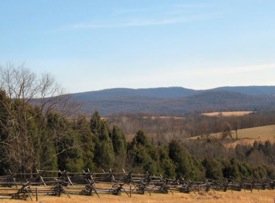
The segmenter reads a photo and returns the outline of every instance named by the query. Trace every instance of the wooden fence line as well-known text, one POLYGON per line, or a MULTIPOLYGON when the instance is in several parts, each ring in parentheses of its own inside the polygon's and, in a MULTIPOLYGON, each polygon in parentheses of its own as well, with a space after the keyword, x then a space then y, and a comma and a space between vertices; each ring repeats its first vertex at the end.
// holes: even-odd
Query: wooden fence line
POLYGON ((126 173, 124 170, 123 173, 115 173, 111 170, 108 172, 94 173, 89 170, 75 173, 73 173, 66 171, 49 171, 37 170, 37 173, 13 173, 6 175, 0 177, 0 198, 25 199, 29 198, 38 200, 39 196, 48 195, 59 196, 66 195, 69 199, 71 195, 95 195, 99 197, 102 194, 109 194, 118 195, 125 193, 128 197, 132 197, 132 194, 141 194, 148 193, 150 196, 153 193, 169 193, 174 194, 175 191, 189 193, 197 193, 201 191, 205 191, 207 192, 211 190, 216 191, 236 191, 247 190, 252 192, 254 190, 266 190, 264 189, 274 190, 275 186, 275 181, 270 179, 268 180, 251 180, 247 179, 240 181, 236 181, 232 179, 215 180, 197 181, 193 181, 181 179, 167 179, 160 176, 151 175, 151 174, 147 172, 143 174, 126 173))

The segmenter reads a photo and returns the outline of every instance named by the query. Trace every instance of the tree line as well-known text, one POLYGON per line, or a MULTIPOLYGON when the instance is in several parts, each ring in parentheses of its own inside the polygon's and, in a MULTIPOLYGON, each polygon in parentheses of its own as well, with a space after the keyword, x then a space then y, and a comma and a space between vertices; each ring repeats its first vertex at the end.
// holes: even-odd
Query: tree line
POLYGON ((247 115, 241 116, 205 116, 197 112, 179 117, 167 116, 157 116, 150 114, 116 114, 106 117, 106 120, 109 125, 116 125, 120 127, 127 137, 132 137, 140 128, 153 139, 156 144, 159 142, 165 144, 169 142, 173 139, 184 139, 195 136, 200 136, 206 138, 208 138, 211 133, 220 133, 224 137, 232 137, 232 139, 238 139, 238 133, 240 129, 242 129, 275 124, 275 111, 271 110, 256 110, 252 113, 247 115))
POLYGON ((183 142, 175 138, 166 143, 155 142, 146 135, 143 130, 138 130, 131 140, 127 141, 124 133, 117 125, 110 125, 100 116, 99 112, 95 112, 88 118, 82 115, 74 117, 68 116, 70 110, 78 108, 72 106, 68 98, 62 94, 52 77, 46 74, 38 77, 23 67, 17 68, 10 67, 6 69, 1 69, 0 108, 0 174, 5 174, 8 169, 14 172, 33 172, 37 169, 50 170, 65 170, 73 172, 88 168, 93 171, 98 171, 112 169, 116 171, 123 170, 141 172, 148 171, 153 174, 159 174, 168 178, 182 178, 194 180, 199 180, 207 178, 216 179, 233 177, 237 179, 246 178, 275 178, 274 161, 275 144, 269 142, 263 143, 256 143, 252 146, 237 146, 230 151, 217 141, 197 141, 183 142), (40 98, 34 103, 30 104, 30 98, 40 98))

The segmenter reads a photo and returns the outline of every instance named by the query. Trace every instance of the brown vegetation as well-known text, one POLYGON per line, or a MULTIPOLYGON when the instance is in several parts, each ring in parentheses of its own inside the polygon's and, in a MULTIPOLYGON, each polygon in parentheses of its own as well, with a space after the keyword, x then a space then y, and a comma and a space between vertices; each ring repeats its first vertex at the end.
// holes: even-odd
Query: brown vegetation
MULTIPOLYGON (((158 202, 177 203, 181 202, 188 203, 193 203, 197 202, 208 203, 225 203, 223 202, 231 203, 235 203, 236 201, 239 203, 259 203, 257 202, 266 203, 274 203, 275 199, 275 195, 274 191, 268 190, 263 191, 253 191, 252 193, 247 191, 235 192, 227 191, 229 192, 215 192, 211 191, 207 193, 203 192, 198 194, 194 194, 174 193, 174 195, 170 194, 154 194, 150 196, 149 194, 141 195, 133 195, 130 199, 125 193, 119 196, 107 195, 101 195, 99 199, 97 196, 86 197, 88 196, 72 196, 69 199, 67 196, 57 197, 49 197, 47 196, 39 198, 38 202, 43 203, 68 203, 72 202, 77 203, 87 202, 100 203, 116 203, 120 202, 129 203, 160 203, 158 202)), ((22 200, 9 200, 0 200, 4 203, 9 203, 22 202, 22 200)))
MULTIPOLYGON (((222 116, 208 116, 196 114, 190 115, 185 115, 184 117, 162 116, 158 116, 147 114, 120 114, 106 117, 106 121, 110 126, 115 125, 121 128, 125 135, 127 140, 131 140, 138 130, 142 129, 155 144, 161 143, 165 144, 174 139, 181 140, 192 137, 196 139, 200 136, 206 138, 220 136, 223 132, 225 137, 231 137, 237 139, 251 138, 257 140, 260 138, 267 138, 260 141, 265 141, 270 138, 272 139, 271 133, 272 135, 273 130, 268 128, 256 128, 275 124, 275 116, 274 112, 265 112, 251 113, 251 111, 233 111, 231 112, 222 112, 222 116)), ((208 113, 208 115, 216 115, 217 111, 212 113, 208 113)), ((275 129, 273 134, 275 136, 275 129)))
POLYGON ((247 115, 253 113, 252 111, 230 111, 226 112, 214 112, 202 113, 202 115, 207 116, 228 116, 226 117, 231 116, 242 116, 247 115))
MULTIPOLYGON (((270 141, 271 143, 275 143, 275 125, 269 125, 267 126, 263 126, 251 128, 242 129, 238 130, 238 139, 226 140, 223 142, 224 146, 233 148, 237 146, 236 145, 240 144, 241 145, 253 145, 254 141, 261 142, 270 141)), ((214 133, 210 134, 207 138, 203 136, 196 136, 189 138, 187 138, 191 140, 202 139, 221 139, 222 137, 222 132, 217 132, 219 133, 214 133)), ((236 132, 232 132, 232 137, 236 137, 236 132)))

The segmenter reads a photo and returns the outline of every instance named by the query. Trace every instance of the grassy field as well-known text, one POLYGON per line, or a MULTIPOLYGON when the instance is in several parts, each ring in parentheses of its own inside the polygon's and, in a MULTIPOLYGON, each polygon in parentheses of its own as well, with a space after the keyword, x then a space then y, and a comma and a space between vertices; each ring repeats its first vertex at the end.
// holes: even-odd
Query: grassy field
MULTIPOLYGON (((234 140, 231 142, 229 144, 234 147, 237 144, 244 144, 242 145, 249 144, 253 144, 255 141, 264 142, 268 140, 273 143, 275 143, 275 125, 268 125, 270 126, 265 126, 250 128, 238 130, 238 140, 234 140)), ((221 133, 217 133, 215 134, 211 134, 210 137, 220 137, 221 135, 221 133)), ((235 138, 236 136, 235 131, 232 131, 232 137, 235 138)))
MULTIPOLYGON (((275 125, 269 125, 267 126, 263 126, 251 128, 243 129, 241 129, 237 131, 238 135, 238 140, 233 139, 230 143, 230 145, 234 146, 237 144, 253 144, 255 141, 264 142, 268 140, 272 142, 273 143, 275 143, 275 125)), ((213 133, 208 137, 213 138, 221 138, 221 133, 213 133)), ((236 138, 236 132, 234 131, 232 131, 232 137, 235 138, 236 138)), ((202 137, 200 136, 196 136, 191 138, 190 139, 194 140, 202 137)))
MULTIPOLYGON (((119 202, 130 203, 177 203, 181 202, 188 203, 195 203, 199 202, 206 203, 237 203, 275 203, 275 191, 270 190, 256 191, 251 192, 246 191, 236 192, 227 191, 229 192, 217 192, 211 191, 207 193, 203 192, 198 194, 191 193, 191 194, 180 193, 178 192, 173 194, 152 194, 151 197, 148 193, 143 195, 134 195, 130 198, 125 194, 118 196, 108 194, 104 195, 100 195, 100 199, 96 196, 72 196, 69 198, 64 195, 60 197, 55 197, 45 196, 39 197, 38 203, 82 203, 86 202, 97 203, 117 203, 119 202)), ((1 202, 5 203, 9 203, 22 202, 22 200, 0 200, 1 202)), ((32 200, 26 200, 30 202, 32 200)))
POLYGON ((202 113, 202 115, 209 116, 242 116, 247 115, 252 113, 252 111, 231 111, 229 112, 216 112, 202 113))

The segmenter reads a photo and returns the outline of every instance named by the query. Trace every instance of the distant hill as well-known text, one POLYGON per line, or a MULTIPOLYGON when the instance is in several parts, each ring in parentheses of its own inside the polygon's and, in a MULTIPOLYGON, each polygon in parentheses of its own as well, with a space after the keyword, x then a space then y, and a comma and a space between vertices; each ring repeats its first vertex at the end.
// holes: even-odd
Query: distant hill
POLYGON ((234 87, 221 87, 213 89, 213 90, 222 91, 238 92, 239 93, 251 95, 258 96, 275 96, 275 86, 236 86, 234 87))
POLYGON ((97 110, 103 116, 120 113, 147 113, 161 115, 181 115, 187 113, 207 111, 243 110, 267 109, 275 106, 275 86, 249 86, 241 87, 222 87, 206 90, 196 90, 179 87, 156 88, 140 89, 119 88, 71 94, 72 98, 81 104, 81 113, 90 115, 97 110))
POLYGON ((109 89, 97 91, 93 91, 73 94, 73 98, 74 97, 78 99, 104 99, 108 98, 125 97, 137 97, 142 96, 140 97, 169 98, 182 97, 194 95, 197 91, 196 90, 188 89, 180 87, 173 87, 169 88, 157 88, 139 89, 119 88, 109 89))

